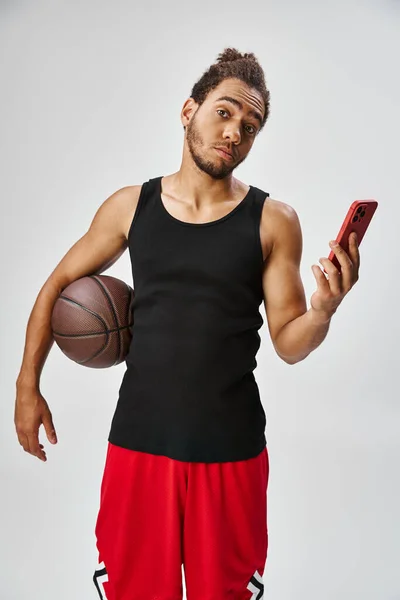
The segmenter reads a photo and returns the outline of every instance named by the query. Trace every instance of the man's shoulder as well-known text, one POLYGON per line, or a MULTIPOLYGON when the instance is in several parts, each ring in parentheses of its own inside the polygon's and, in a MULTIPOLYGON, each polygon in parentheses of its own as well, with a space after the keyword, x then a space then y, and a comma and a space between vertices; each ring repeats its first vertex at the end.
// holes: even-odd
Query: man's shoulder
POLYGON ((292 237, 297 238, 301 232, 301 228, 299 218, 295 209, 289 203, 273 198, 267 197, 264 203, 261 218, 261 235, 270 250, 275 246, 277 241, 281 241, 286 240, 292 237))
POLYGON ((293 219, 297 214, 295 210, 292 206, 287 203, 282 201, 275 198, 267 197, 263 207, 263 213, 268 213, 269 217, 279 220, 284 220, 289 221, 293 219))
POLYGON ((279 223, 289 225, 294 222, 298 220, 298 216, 296 211, 291 205, 276 198, 271 198, 269 195, 265 200, 263 208, 263 220, 272 220, 275 224, 279 223))
POLYGON ((128 185, 120 188, 115 192, 111 198, 113 199, 115 211, 118 216, 118 218, 121 222, 125 238, 127 239, 132 221, 135 214, 143 184, 138 184, 136 185, 128 185))
POLYGON ((275 198, 271 198, 269 192, 265 191, 264 189, 254 185, 252 186, 258 190, 266 196, 263 206, 263 215, 268 216, 268 218, 281 219, 291 219, 295 215, 295 211, 293 207, 286 202, 275 198))

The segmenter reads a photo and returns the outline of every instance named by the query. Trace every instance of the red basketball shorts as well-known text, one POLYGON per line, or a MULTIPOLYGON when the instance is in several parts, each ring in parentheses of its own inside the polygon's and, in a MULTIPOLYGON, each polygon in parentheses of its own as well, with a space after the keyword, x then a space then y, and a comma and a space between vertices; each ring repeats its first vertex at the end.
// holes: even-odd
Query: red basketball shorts
POLYGON ((216 463, 182 462, 164 456, 129 450, 109 443, 100 494, 100 506, 95 529, 98 562, 93 579, 100 599, 107 600, 181 600, 183 596, 182 571, 183 564, 187 600, 264 600, 263 576, 267 555, 268 540, 267 519, 267 489, 269 473, 269 461, 267 447, 255 458, 240 461, 216 463))

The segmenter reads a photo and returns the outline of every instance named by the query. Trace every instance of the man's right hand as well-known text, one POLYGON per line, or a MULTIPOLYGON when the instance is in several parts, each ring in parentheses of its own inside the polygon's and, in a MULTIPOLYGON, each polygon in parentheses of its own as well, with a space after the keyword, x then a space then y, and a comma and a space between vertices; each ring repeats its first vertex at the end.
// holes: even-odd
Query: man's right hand
POLYGON ((37 389, 29 387, 27 388, 17 388, 17 395, 15 405, 14 421, 19 442, 25 451, 45 462, 47 461, 46 453, 43 451, 44 446, 39 443, 39 426, 43 424, 49 442, 53 444, 57 444, 57 437, 52 418, 52 414, 46 401, 37 389))

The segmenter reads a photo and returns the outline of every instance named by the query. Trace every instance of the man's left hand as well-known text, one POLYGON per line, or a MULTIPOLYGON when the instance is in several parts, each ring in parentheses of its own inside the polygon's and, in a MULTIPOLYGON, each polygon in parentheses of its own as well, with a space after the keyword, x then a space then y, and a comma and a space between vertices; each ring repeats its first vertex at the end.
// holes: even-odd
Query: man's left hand
POLYGON ((335 245, 330 242, 330 246, 335 254, 341 266, 341 274, 329 258, 321 258, 319 261, 325 269, 327 277, 318 265, 312 265, 312 269, 317 282, 317 289, 311 297, 311 307, 325 318, 330 319, 335 312, 345 296, 352 288, 359 278, 360 257, 356 233, 354 231, 349 237, 349 255, 339 244, 335 245))

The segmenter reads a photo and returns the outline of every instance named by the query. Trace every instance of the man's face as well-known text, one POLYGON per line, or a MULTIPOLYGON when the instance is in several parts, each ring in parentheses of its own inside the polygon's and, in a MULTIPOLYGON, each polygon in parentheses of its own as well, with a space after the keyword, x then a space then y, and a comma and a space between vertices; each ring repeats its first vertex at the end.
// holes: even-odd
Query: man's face
POLYGON ((210 92, 203 104, 198 109, 194 103, 195 112, 186 127, 186 137, 189 151, 193 160, 199 169, 215 179, 222 179, 226 177, 245 160, 253 144, 261 125, 259 118, 263 118, 265 108, 262 97, 255 89, 249 87, 241 81, 236 79, 227 79, 216 88, 210 92), (217 151, 215 147, 221 147, 234 156, 230 157, 217 151), (227 99, 221 100, 224 96, 240 103, 242 107, 227 99))

